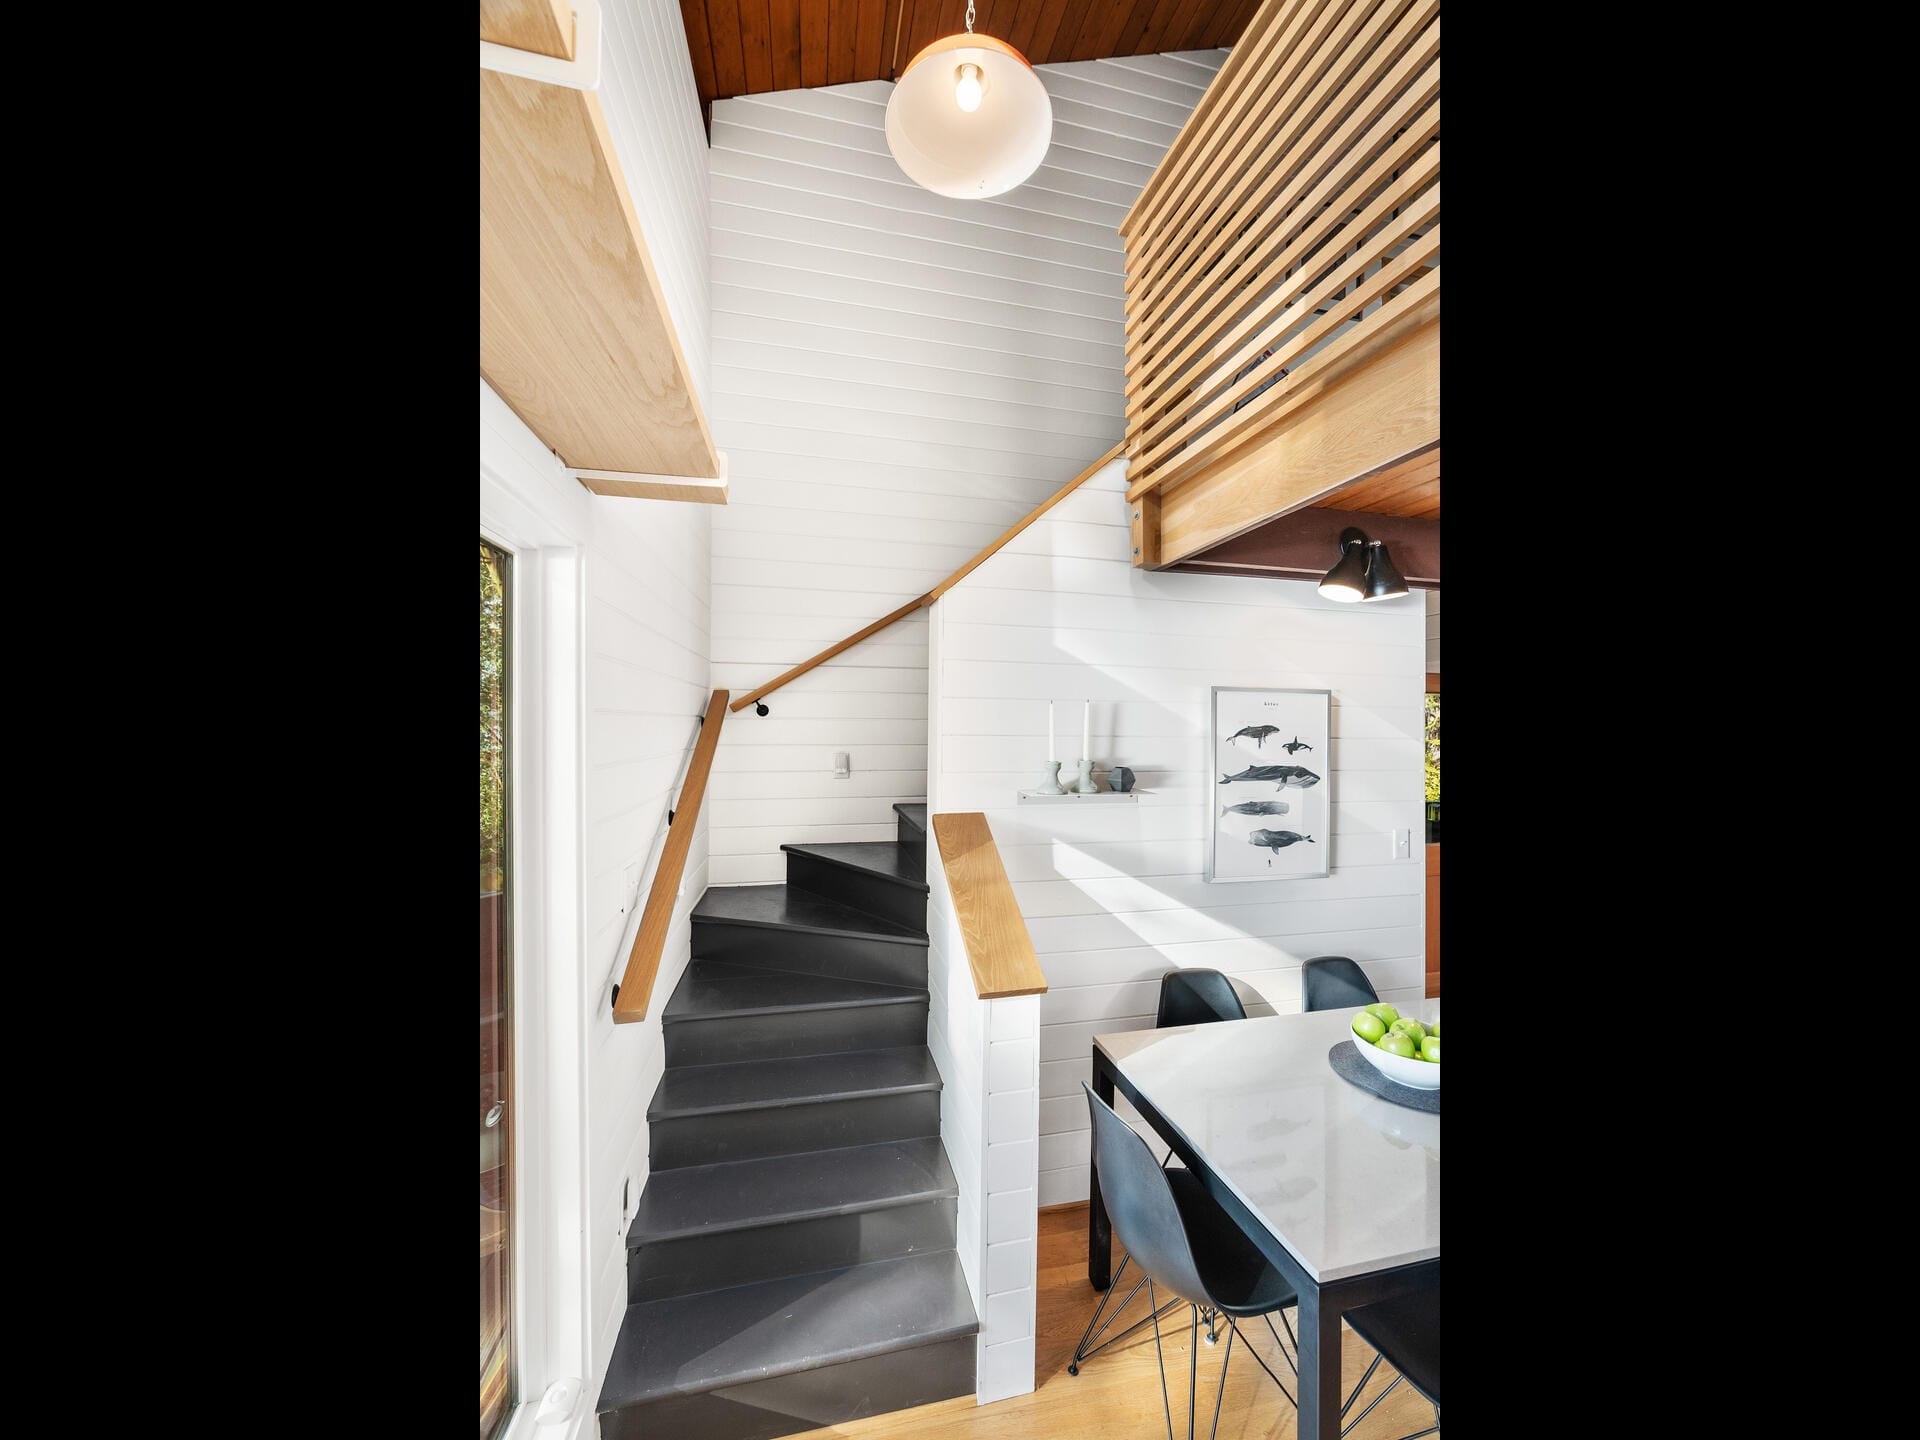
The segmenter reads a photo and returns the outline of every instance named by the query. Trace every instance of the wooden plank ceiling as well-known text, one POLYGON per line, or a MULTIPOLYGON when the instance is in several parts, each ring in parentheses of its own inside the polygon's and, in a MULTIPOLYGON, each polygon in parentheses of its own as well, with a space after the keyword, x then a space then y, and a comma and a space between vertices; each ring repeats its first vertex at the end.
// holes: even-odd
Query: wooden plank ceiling
MULTIPOLYGON (((939 37, 964 30, 966 0, 679 0, 702 107, 718 98, 877 79, 896 79, 918 51, 939 37)), ((1258 6, 1260 0, 976 0, 975 31, 1006 40, 1035 64, 1233 46, 1258 6)))

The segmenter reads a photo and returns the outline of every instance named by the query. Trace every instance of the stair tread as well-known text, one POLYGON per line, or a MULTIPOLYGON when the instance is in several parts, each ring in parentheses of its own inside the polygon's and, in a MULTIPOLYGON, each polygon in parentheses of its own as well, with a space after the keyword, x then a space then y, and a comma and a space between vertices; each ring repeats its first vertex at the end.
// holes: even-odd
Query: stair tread
POLYGON ((781 885, 710 887, 692 911, 693 919, 778 929, 802 930, 859 939, 881 939, 903 944, 928 945, 926 931, 912 929, 808 892, 781 885))
POLYGON ((927 990, 790 971, 767 970, 710 960, 693 960, 661 1013, 662 1024, 727 1017, 868 1005, 926 1002, 927 990))
POLYGON ((857 1213, 925 1199, 957 1196, 957 1183, 938 1136, 661 1171, 649 1175, 626 1240, 629 1250, 644 1244, 808 1218, 857 1213))
POLYGON ((897 802, 891 807, 913 826, 924 834, 929 830, 927 802, 897 802))
POLYGON ((804 855, 914 889, 924 893, 929 890, 917 856, 909 853, 898 841, 878 842, 790 843, 780 846, 783 851, 804 855))
POLYGON ((956 1252, 945 1250, 686 1296, 638 1303, 627 1307, 596 1409, 603 1414, 622 1407, 820 1367, 977 1333, 978 1327, 956 1252))
POLYGON ((926 1045, 750 1061, 666 1068, 647 1111, 649 1120, 721 1111, 787 1106, 821 1101, 940 1088, 940 1076, 926 1045))

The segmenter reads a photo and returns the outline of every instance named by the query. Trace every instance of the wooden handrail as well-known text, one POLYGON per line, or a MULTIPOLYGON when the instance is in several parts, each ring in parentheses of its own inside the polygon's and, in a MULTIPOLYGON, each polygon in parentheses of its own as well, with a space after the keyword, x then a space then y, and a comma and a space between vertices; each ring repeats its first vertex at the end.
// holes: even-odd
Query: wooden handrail
POLYGON ((978 997, 984 999, 1043 994, 1049 989, 985 816, 979 812, 936 814, 931 820, 978 997))
POLYGON ((644 1019, 666 940, 720 732, 727 710, 728 690, 714 689, 671 820, 662 854, 627 962, 611 1017, 617 1023, 630 1023, 644 1019))
POLYGON ((929 591, 778 676, 732 703, 730 708, 737 712, 915 611, 931 606, 956 584, 1058 504, 1100 469, 1121 455, 1125 447, 1124 440, 1104 454, 929 591))

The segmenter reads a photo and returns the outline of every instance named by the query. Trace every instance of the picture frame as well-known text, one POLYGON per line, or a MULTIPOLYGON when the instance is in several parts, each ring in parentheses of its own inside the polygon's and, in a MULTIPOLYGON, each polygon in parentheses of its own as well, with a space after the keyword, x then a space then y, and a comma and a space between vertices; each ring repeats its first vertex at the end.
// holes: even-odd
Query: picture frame
POLYGON ((1213 771, 1210 777, 1206 882, 1217 883, 1329 877, 1331 869, 1330 689, 1214 686, 1211 691, 1208 742, 1213 771))

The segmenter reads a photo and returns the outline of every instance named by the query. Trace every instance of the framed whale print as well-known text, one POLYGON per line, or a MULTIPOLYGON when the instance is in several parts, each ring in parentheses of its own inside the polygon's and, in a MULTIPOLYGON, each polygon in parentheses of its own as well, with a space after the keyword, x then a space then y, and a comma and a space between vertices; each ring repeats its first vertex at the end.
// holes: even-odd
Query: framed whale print
POLYGON ((1330 874, 1330 690, 1212 687, 1210 737, 1212 763, 1206 881, 1227 882, 1326 877, 1330 874))

